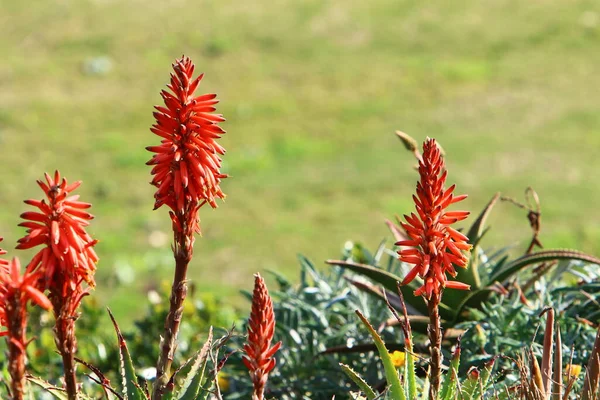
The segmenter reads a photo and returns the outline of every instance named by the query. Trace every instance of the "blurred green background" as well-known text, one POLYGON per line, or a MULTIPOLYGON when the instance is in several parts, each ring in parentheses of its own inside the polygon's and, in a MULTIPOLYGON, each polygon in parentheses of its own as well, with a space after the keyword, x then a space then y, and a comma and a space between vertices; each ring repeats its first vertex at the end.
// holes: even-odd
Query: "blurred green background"
MULTIPOLYGON (((148 129, 153 122, 152 106, 160 102, 159 91, 167 84, 173 60, 185 53, 206 76, 198 91, 219 93, 219 110, 226 118, 224 171, 232 176, 221 185, 229 198, 216 210, 205 208, 201 213, 204 237, 198 240, 190 273, 198 289, 230 294, 252 286, 252 272, 274 269, 290 277, 297 275, 296 253, 303 253, 317 263, 338 255, 345 240, 352 239, 372 248, 388 235, 383 220, 412 210, 410 198, 415 186, 414 160, 392 133, 399 128, 421 141, 427 136, 436 137, 448 154, 449 180, 470 197, 462 206, 477 213, 497 190, 522 201, 525 188, 532 184, 542 201, 542 243, 547 247, 570 247, 600 253, 599 175, 600 125, 600 4, 596 1, 443 1, 439 2, 318 0, 30 1, 0 0, 0 157, 2 164, 0 231, 11 256, 15 242, 25 231, 17 226, 25 198, 42 198, 35 181, 56 168, 71 180, 83 180, 81 199, 92 202, 96 218, 88 231, 100 241, 97 297, 124 317, 144 308, 144 293, 172 275, 168 211, 154 211, 147 146, 160 142, 148 129)), ((495 211, 486 245, 496 248, 513 242, 524 246, 530 234, 524 211, 503 203, 495 211)))

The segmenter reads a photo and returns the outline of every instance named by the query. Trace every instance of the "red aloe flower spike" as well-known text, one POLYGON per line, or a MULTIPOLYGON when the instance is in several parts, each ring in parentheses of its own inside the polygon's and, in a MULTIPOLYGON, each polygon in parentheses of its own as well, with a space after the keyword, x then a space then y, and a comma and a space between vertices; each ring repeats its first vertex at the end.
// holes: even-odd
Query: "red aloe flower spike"
POLYGON ((165 106, 156 106, 156 123, 152 126, 151 131, 162 138, 160 145, 147 147, 149 151, 156 153, 147 164, 153 166, 151 173, 153 177, 151 184, 157 187, 155 195, 155 210, 165 204, 171 209, 169 213, 174 233, 174 244, 173 248, 176 265, 170 300, 170 307, 160 345, 160 352, 157 364, 157 377, 154 383, 153 400, 160 399, 168 382, 182 314, 182 305, 187 293, 186 277, 188 265, 193 256, 194 233, 200 233, 199 210, 206 202, 213 208, 217 207, 216 198, 226 198, 220 187, 220 181, 228 176, 221 173, 221 157, 226 150, 216 142, 225 133, 217 123, 224 121, 221 115, 213 113, 218 102, 215 94, 193 95, 204 75, 193 78, 194 65, 188 57, 183 56, 173 64, 170 84, 161 93, 165 106))
POLYGON ((206 202, 216 209, 216 198, 226 198, 218 184, 228 176, 220 173, 221 161, 219 155, 225 154, 225 149, 216 142, 225 132, 217 125, 224 120, 220 114, 212 114, 218 101, 215 94, 207 94, 194 97, 194 93, 202 78, 202 74, 193 80, 194 65, 188 57, 182 57, 173 64, 174 74, 171 74, 171 82, 167 86, 172 93, 166 90, 160 92, 166 107, 157 106, 154 115, 157 121, 150 130, 163 139, 160 145, 146 147, 150 151, 156 153, 147 164, 154 166, 151 172, 154 176, 151 184, 157 187, 155 209, 166 203, 174 212, 183 212, 186 203, 198 204, 206 202))
POLYGON ((447 175, 440 150, 435 140, 428 138, 424 143, 422 157, 419 161, 420 180, 417 184, 416 194, 413 198, 417 213, 404 216, 406 223, 400 222, 410 239, 397 241, 396 245, 412 247, 398 251, 399 259, 403 262, 414 265, 402 282, 403 285, 410 283, 417 275, 423 279, 423 285, 414 292, 416 296, 422 295, 426 299, 430 321, 428 328, 430 343, 430 374, 429 399, 438 399, 440 384, 442 358, 441 347, 442 339, 439 306, 444 288, 468 290, 470 286, 458 281, 449 281, 446 275, 457 276, 454 266, 467 267, 468 257, 461 252, 471 250, 467 237, 449 226, 454 223, 466 219, 470 212, 462 211, 446 211, 447 207, 466 198, 466 195, 454 196, 454 184, 446 190, 444 186, 447 175))
POLYGON ((271 347, 271 343, 273 339, 275 324, 275 318, 273 310, 272 300, 263 279, 258 272, 255 276, 255 284, 253 293, 251 313, 248 323, 248 341, 244 346, 245 354, 242 359, 244 363, 250 372, 254 387, 254 391, 253 400, 262 400, 264 396, 264 392, 269 372, 274 368, 276 360, 273 356, 281 346, 281 341, 271 347))
POLYGON ((92 205, 78 201, 80 195, 68 196, 81 185, 80 181, 70 184, 56 171, 53 177, 45 173, 45 182, 38 180, 38 184, 46 194, 46 199, 40 200, 26 200, 25 203, 38 208, 40 212, 31 211, 23 213, 21 217, 27 221, 18 225, 27 228, 27 235, 18 240, 17 249, 27 249, 40 245, 44 246, 33 258, 27 268, 40 270, 44 287, 64 296, 67 289, 66 285, 72 282, 85 281, 90 287, 95 287, 94 276, 98 259, 93 247, 98 242, 92 239, 85 230, 93 216, 84 210, 92 205))
POLYGON ((15 258, 9 263, 1 265, 0 272, 0 325, 8 329, 0 333, 0 336, 8 336, 9 357, 8 366, 11 377, 12 400, 20 400, 24 399, 25 377, 25 352, 28 342, 26 338, 27 314, 27 302, 29 301, 47 310, 53 307, 50 301, 35 285, 38 281, 36 274, 28 271, 21 275, 21 267, 19 259, 15 258))
POLYGON ((93 248, 97 241, 91 238, 85 230, 93 216, 86 211, 92 205, 79 201, 79 195, 70 196, 71 192, 78 188, 82 182, 69 183, 56 171, 53 177, 45 173, 45 182, 41 180, 37 182, 47 196, 44 200, 26 200, 25 203, 38 208, 39 212, 25 212, 20 216, 27 221, 19 225, 27 228, 27 235, 19 240, 17 249, 27 249, 40 245, 44 246, 33 258, 27 267, 27 271, 36 274, 40 289, 49 289, 49 298, 52 303, 56 320, 54 329, 56 345, 63 359, 67 395, 70 400, 77 399, 77 385, 75 371, 76 364, 74 358, 77 346, 75 331, 75 322, 78 317, 77 310, 83 297, 88 294, 89 288, 83 289, 84 281, 90 288, 95 286, 94 275, 98 258, 93 248))
POLYGON ((462 253, 471 249, 468 238, 449 226, 456 222, 466 219, 470 212, 463 211, 446 211, 447 207, 466 198, 466 195, 454 196, 455 184, 445 190, 445 182, 447 174, 442 156, 435 139, 427 139, 423 146, 423 155, 419 165, 420 180, 417 184, 417 194, 413 197, 417 214, 405 215, 406 223, 401 223, 410 239, 398 241, 396 245, 412 247, 398 251, 400 261, 415 265, 402 282, 403 285, 409 284, 417 275, 423 279, 423 285, 415 291, 415 295, 422 295, 431 300, 434 293, 439 296, 444 288, 450 288, 468 290, 470 286, 461 282, 447 280, 447 275, 456 276, 455 266, 466 268, 468 261, 468 256, 462 253))

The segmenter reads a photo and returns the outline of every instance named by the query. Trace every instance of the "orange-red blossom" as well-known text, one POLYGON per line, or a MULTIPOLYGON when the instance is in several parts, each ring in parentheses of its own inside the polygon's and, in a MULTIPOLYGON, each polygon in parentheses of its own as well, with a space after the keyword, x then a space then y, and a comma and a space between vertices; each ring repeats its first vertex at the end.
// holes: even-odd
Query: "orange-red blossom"
POLYGON ((197 209, 206 203, 210 204, 213 208, 217 207, 215 199, 225 197, 220 187, 220 181, 228 176, 221 173, 221 155, 225 155, 225 149, 215 141, 226 132, 217 125, 225 119, 219 114, 213 113, 218 102, 215 94, 205 94, 197 97, 194 93, 203 77, 203 73, 193 79, 194 65, 190 58, 182 57, 173 64, 174 72, 167 90, 161 91, 165 106, 155 106, 154 116, 157 122, 150 128, 153 133, 162 138, 160 145, 146 147, 149 151, 156 153, 147 164, 153 166, 151 173, 153 177, 151 184, 157 187, 155 195, 155 210, 164 204, 173 210, 171 216, 175 229, 181 231, 183 222, 175 215, 186 214, 193 214, 187 218, 193 221, 195 231, 199 231, 197 220, 197 209))
POLYGON ((17 249, 29 249, 42 244, 42 247, 28 265, 28 269, 34 270, 40 274, 41 289, 48 288, 53 295, 63 296, 74 289, 84 280, 91 287, 95 286, 94 275, 98 258, 93 248, 97 241, 91 238, 85 230, 93 216, 86 211, 92 205, 79 201, 79 195, 70 194, 81 185, 80 181, 70 184, 56 171, 53 177, 45 173, 45 182, 41 180, 36 181, 46 195, 46 199, 38 200, 25 200, 26 204, 36 207, 39 211, 27 211, 20 216, 26 220, 19 225, 27 228, 27 233, 23 238, 19 239, 17 249))
POLYGON ((455 266, 466 268, 469 258, 462 251, 469 251, 471 247, 466 236, 449 226, 468 217, 469 211, 445 211, 449 206, 465 199, 466 195, 454 196, 455 184, 445 189, 445 184, 447 173, 440 150, 435 139, 428 139, 424 142, 422 159, 419 163, 420 180, 417 184, 416 194, 413 198, 416 208, 416 214, 404 215, 407 223, 401 223, 411 240, 398 241, 395 245, 411 247, 398 251, 399 259, 406 263, 414 265, 403 281, 402 285, 409 284, 417 275, 423 280, 423 284, 415 291, 415 295, 422 295, 431 300, 432 294, 438 295, 446 288, 469 290, 470 286, 461 282, 448 280, 447 275, 454 277, 457 275, 455 266))

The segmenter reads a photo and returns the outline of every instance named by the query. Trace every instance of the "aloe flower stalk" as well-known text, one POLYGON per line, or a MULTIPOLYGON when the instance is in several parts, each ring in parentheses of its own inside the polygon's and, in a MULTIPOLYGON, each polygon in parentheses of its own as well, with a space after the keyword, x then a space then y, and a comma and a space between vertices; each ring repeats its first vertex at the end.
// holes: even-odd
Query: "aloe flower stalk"
POLYGON ((23 400, 26 380, 25 375, 26 348, 28 344, 26 337, 27 315, 27 305, 29 301, 47 310, 52 308, 52 304, 44 294, 36 288, 37 276, 29 270, 22 274, 19 259, 15 258, 8 264, 4 259, 0 263, 0 325, 8 329, 0 332, 0 336, 6 336, 8 340, 9 357, 8 362, 8 369, 11 376, 11 392, 13 400, 23 400))
POLYGON ((273 356, 281 346, 281 341, 271 346, 274 334, 275 322, 272 301, 263 278, 257 273, 255 276, 255 283, 252 300, 251 314, 248 323, 248 339, 244 347, 245 354, 242 359, 244 363, 249 370, 254 387, 253 400, 263 400, 265 388, 268 378, 269 373, 274 369, 276 361, 273 356))
POLYGON ((462 252, 472 249, 467 237, 450 226, 456 222, 466 219, 470 213, 465 211, 446 211, 449 206, 465 199, 466 195, 454 196, 455 185, 445 188, 447 173, 441 152, 435 140, 428 138, 423 145, 423 153, 419 163, 420 180, 417 184, 416 193, 413 197, 417 214, 404 215, 406 222, 402 225, 410 239, 398 241, 395 245, 409 247, 399 250, 399 258, 402 262, 414 265, 403 281, 404 286, 419 276, 424 282, 414 293, 418 296, 423 296, 428 306, 430 321, 428 328, 431 350, 430 399, 436 399, 439 391, 442 358, 441 351, 442 334, 439 313, 439 305, 444 288, 469 290, 470 286, 461 282, 448 280, 447 275, 455 277, 457 273, 455 267, 467 268, 468 256, 462 252))
POLYGON ((45 173, 45 181, 36 181, 47 197, 42 200, 25 200, 26 204, 36 207, 39 211, 27 211, 20 216, 27 221, 19 225, 27 228, 27 234, 18 241, 17 249, 29 249, 41 245, 42 247, 27 266, 28 273, 34 273, 38 278, 38 288, 48 290, 48 297, 53 305, 56 322, 54 329, 56 346, 62 356, 65 376, 66 391, 69 400, 76 400, 77 396, 76 364, 74 359, 77 346, 75 331, 75 323, 78 317, 77 310, 82 300, 95 285, 94 276, 98 259, 93 247, 97 242, 85 230, 93 216, 86 211, 92 205, 79 201, 79 195, 70 194, 80 186, 80 181, 70 184, 56 171, 53 177, 45 173))
POLYGON ((221 115, 213 113, 218 102, 215 94, 194 95, 203 75, 193 78, 194 65, 188 57, 183 57, 174 63, 170 83, 161 93, 165 106, 156 106, 155 118, 156 122, 150 130, 162 139, 160 145, 146 147, 149 151, 156 153, 147 164, 153 166, 151 184, 157 187, 155 195, 155 210, 164 205, 168 206, 174 233, 174 256, 176 265, 170 299, 170 309, 166 320, 164 333, 161 339, 159 357, 157 364, 157 378, 154 384, 153 400, 160 399, 169 380, 182 313, 182 305, 187 293, 187 267, 193 256, 194 233, 200 233, 199 218, 199 210, 205 203, 216 209, 216 198, 226 198, 220 187, 220 181, 228 176, 221 173, 221 156, 226 150, 215 141, 225 133, 217 124, 224 121, 221 115))

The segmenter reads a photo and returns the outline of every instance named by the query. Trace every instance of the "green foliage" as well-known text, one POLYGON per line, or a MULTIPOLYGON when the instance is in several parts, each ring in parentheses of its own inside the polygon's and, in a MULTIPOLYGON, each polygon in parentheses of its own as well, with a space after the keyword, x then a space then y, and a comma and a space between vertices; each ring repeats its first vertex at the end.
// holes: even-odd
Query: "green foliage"
MULTIPOLYGON (((211 326, 225 328, 229 327, 237 321, 238 317, 234 308, 223 298, 211 293, 199 293, 192 285, 183 305, 183 316, 178 337, 178 346, 175 355, 175 363, 180 364, 193 354, 194 346, 201 342, 211 326)), ((158 299, 151 302, 144 317, 134 322, 135 328, 124 334, 133 354, 137 355, 136 365, 140 368, 154 367, 158 354, 158 349, 155 343, 146 339, 150 337, 159 337, 163 331, 165 318, 168 312, 168 294, 170 290, 170 284, 166 283, 161 286, 160 292, 153 292, 152 297, 158 299)))
MULTIPOLYGON (((521 256, 509 261, 510 255, 506 249, 490 254, 486 253, 481 247, 481 239, 486 231, 484 224, 499 195, 495 195, 468 231, 473 237, 469 240, 475 247, 467 270, 462 270, 457 279, 463 278, 471 284, 471 290, 467 293, 456 290, 446 290, 439 308, 445 329, 454 328, 457 324, 474 319, 477 311, 481 311, 493 292, 504 286, 508 286, 517 279, 530 287, 545 274, 551 274, 553 282, 572 279, 569 275, 575 275, 589 283, 594 275, 592 264, 600 265, 600 258, 572 250, 545 250, 521 256), (564 267, 570 263, 580 267, 572 269, 564 267)), ((408 267, 398 261, 394 249, 387 249, 382 243, 373 256, 369 252, 360 251, 361 257, 357 258, 354 249, 348 252, 344 260, 329 260, 328 264, 344 268, 369 278, 376 286, 361 284, 357 286, 383 300, 383 293, 376 287, 380 285, 387 289, 386 295, 395 304, 399 304, 398 297, 395 293, 396 285, 408 271, 408 267)), ((428 313, 422 298, 411 295, 419 284, 416 280, 400 288, 411 313, 417 316, 423 316, 428 313)), ((403 234, 401 229, 389 224, 396 237, 403 234)), ((425 325, 417 326, 424 334, 425 325)), ((594 284, 585 286, 595 290, 594 284)))
MULTIPOLYGON (((377 347, 385 372, 387 386, 383 392, 386 400, 413 400, 430 398, 429 389, 429 377, 427 373, 423 379, 416 380, 414 374, 415 367, 414 358, 410 356, 412 352, 412 337, 410 325, 406 313, 404 322, 407 350, 404 368, 399 371, 394 365, 385 344, 366 318, 357 310, 358 317, 367 328, 377 347)), ((456 347, 447 372, 442 377, 442 387, 435 400, 480 400, 491 387, 490 379, 495 359, 484 365, 481 372, 476 369, 470 372, 467 378, 463 380, 463 386, 459 381, 459 368, 461 352, 460 342, 456 347)), ((350 370, 349 376, 366 394, 367 398, 371 398, 370 388, 358 374, 350 370)), ((343 370, 348 373, 348 366, 343 370)))
MULTIPOLYGON (((340 269, 331 269, 321 272, 305 257, 300 256, 300 280, 298 284, 294 284, 282 276, 274 273, 278 288, 269 288, 273 299, 276 322, 275 339, 284 342, 277 354, 277 366, 269 377, 266 398, 289 399, 318 399, 345 398, 352 387, 338 363, 350 365, 376 389, 382 386, 383 376, 377 365, 376 349, 366 329, 357 324, 355 310, 360 310, 372 321, 383 322, 387 317, 387 311, 375 302, 371 301, 370 296, 346 282, 347 273, 340 269)), ((233 354, 227 365, 232 392, 226 399, 249 398, 251 388, 247 373, 240 360, 241 354, 233 354)), ((396 349, 403 349, 396 335, 391 328, 385 328, 378 333, 396 349)), ((236 338, 240 346, 243 338, 236 338)))
MULTIPOLYGON (((77 357, 89 366, 93 366, 101 375, 112 382, 122 382, 119 346, 115 345, 115 335, 106 309, 98 305, 93 295, 84 299, 77 325, 78 346, 77 357)), ((147 374, 155 367, 157 352, 156 343, 148 338, 157 338, 162 332, 165 317, 168 310, 168 284, 165 284, 160 294, 155 292, 150 297, 155 299, 147 305, 147 312, 142 318, 134 322, 133 327, 122 333, 132 359, 131 365, 127 361, 127 355, 123 354, 129 384, 135 386, 133 376, 140 381, 140 386, 145 386, 145 379, 153 379, 152 375, 147 374)), ((228 327, 237 320, 237 314, 234 308, 212 293, 199 294, 192 288, 184 303, 184 319, 181 324, 178 349, 175 353, 175 365, 184 365, 193 355, 199 343, 203 343, 211 326, 228 327)), ((38 308, 32 308, 29 321, 29 328, 34 339, 28 347, 29 361, 28 368, 32 375, 44 377, 48 388, 60 387, 59 379, 62 375, 62 363, 59 356, 54 352, 54 342, 51 316, 38 308)), ((105 390, 90 378, 83 378, 84 392, 94 396, 109 395, 110 391, 105 390)), ((0 367, 5 368, 6 359, 1 359, 0 367)), ((4 341, 0 341, 0 348, 4 347, 4 341)), ((0 394, 3 389, 0 385, 0 394)), ((130 390, 136 391, 130 386, 130 390)))
POLYGON ((119 360, 121 380, 123 393, 123 397, 129 400, 148 400, 148 397, 144 391, 140 387, 130 354, 125 340, 112 313, 108 310, 112 322, 117 335, 119 351, 119 360))
MULTIPOLYGON (((99 292, 123 322, 144 313, 144 287, 166 277, 170 269, 151 269, 148 263, 131 262, 148 249, 148 237, 153 231, 169 232, 167 213, 148 214, 153 202, 148 169, 139 167, 150 157, 143 147, 149 145, 150 105, 160 102, 159 92, 172 61, 184 51, 198 61, 198 70, 206 72, 205 91, 218 93, 228 135, 223 138, 231 182, 226 182, 227 203, 217 213, 205 212, 201 219, 212 244, 205 244, 190 269, 193 279, 203 283, 203 290, 235 292, 253 272, 274 261, 288 278, 294 274, 295 251, 300 248, 317 261, 330 256, 351 231, 365 244, 384 233, 376 215, 395 213, 414 188, 404 168, 409 158, 396 153, 394 137, 380 137, 374 132, 391 132, 396 126, 410 132, 437 132, 452 154, 459 188, 467 186, 474 205, 501 187, 517 188, 532 182, 533 173, 540 193, 546 194, 544 219, 554 225, 544 236, 551 247, 576 247, 600 254, 600 218, 595 211, 600 189, 593 181, 600 139, 600 116, 598 112, 600 77, 593 72, 600 63, 598 10, 593 0, 538 2, 500 0, 494 8, 475 0, 433 3, 387 0, 372 0, 367 9, 362 2, 313 0, 270 2, 250 0, 245 18, 238 18, 240 0, 183 0, 168 8, 157 3, 145 8, 128 1, 62 3, 39 1, 31 2, 2 1, 3 40, 0 44, 4 60, 0 137, 5 177, 11 177, 2 191, 1 227, 4 237, 17 237, 15 218, 22 210, 21 201, 31 193, 22 184, 40 171, 58 168, 85 182, 86 199, 94 203, 95 231, 101 263, 98 272, 104 278, 112 276, 115 260, 125 260, 137 271, 134 287, 99 284, 99 292), (88 65, 108 58, 113 68, 101 74, 90 74, 88 65), (176 21, 158 33, 157 21, 176 21), (199 27, 197 20, 212 21, 199 27)), ((493 230, 501 239, 521 235, 514 227, 521 215, 509 214, 493 230)))
MULTIPOLYGON (((468 365, 477 364, 491 359, 493 355, 501 354, 514 359, 520 354, 524 344, 531 343, 534 354, 540 356, 542 348, 542 335, 536 335, 539 328, 539 314, 549 306, 556 311, 556 321, 560 325, 563 335, 562 348, 563 354, 572 354, 572 364, 584 365, 593 346, 596 331, 584 321, 600 313, 600 287, 583 281, 571 285, 557 278, 562 275, 558 270, 541 279, 523 294, 515 288, 505 295, 493 295, 489 302, 483 303, 480 310, 471 310, 471 320, 457 325, 457 328, 466 330, 463 339, 465 343, 473 343, 464 349, 464 355, 468 365)), ((564 268, 579 275, 586 273, 588 279, 598 280, 598 272, 584 264, 573 262, 560 263, 557 269, 564 268)), ((516 381, 519 375, 512 371, 511 360, 501 358, 500 362, 507 372, 506 377, 507 381, 516 381)))
MULTIPOLYGON (((394 400, 406 400, 406 396, 405 389, 402 387, 398 373, 390 355, 382 339, 369 322, 360 311, 357 310, 356 312, 360 320, 367 328, 377 348, 380 360, 382 361, 384 368, 387 386, 389 391, 389 396, 394 400)), ((408 385, 405 385, 406 391, 408 391, 408 385)), ((414 368, 414 366, 408 366, 414 368)))
POLYGON ((369 385, 365 382, 363 378, 347 365, 340 362, 340 366, 344 372, 359 388, 365 395, 368 400, 373 400, 378 396, 369 385))

